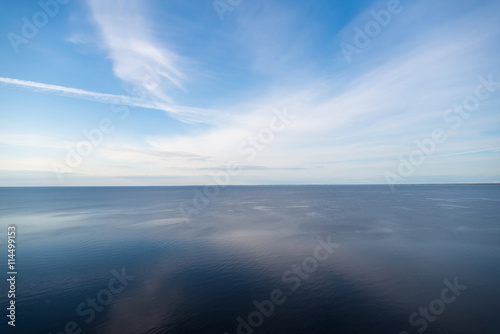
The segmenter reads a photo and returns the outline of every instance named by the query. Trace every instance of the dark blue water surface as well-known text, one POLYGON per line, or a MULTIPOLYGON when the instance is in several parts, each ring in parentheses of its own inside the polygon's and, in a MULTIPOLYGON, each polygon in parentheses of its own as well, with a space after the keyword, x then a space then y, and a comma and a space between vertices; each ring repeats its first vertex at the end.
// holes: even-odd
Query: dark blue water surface
POLYGON ((500 333, 500 186, 445 186, 398 186, 393 193, 385 186, 284 186, 226 187, 209 200, 197 199, 203 207, 186 221, 178 208, 192 206, 196 187, 0 188, 1 276, 2 333, 207 333, 377 333, 500 333), (7 325, 7 227, 10 223, 17 226, 16 328, 7 325), (129 279, 117 280, 122 271, 129 279))

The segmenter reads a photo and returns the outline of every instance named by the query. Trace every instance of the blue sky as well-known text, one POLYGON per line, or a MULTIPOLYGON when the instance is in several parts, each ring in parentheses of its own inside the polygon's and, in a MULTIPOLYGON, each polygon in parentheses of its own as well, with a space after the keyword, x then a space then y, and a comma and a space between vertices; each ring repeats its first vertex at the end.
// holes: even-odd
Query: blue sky
POLYGON ((200 185, 212 182, 211 175, 229 173, 228 164, 238 165, 238 172, 231 175, 230 184, 294 184, 498 182, 500 178, 500 28, 498 21, 500 1, 460 1, 401 0, 377 1, 210 0, 132 1, 89 0, 85 1, 5 1, 0 13, 0 186, 147 185, 200 185), (433 139, 433 131, 441 132, 440 140, 433 139), (84 134, 95 133, 93 144, 84 134))

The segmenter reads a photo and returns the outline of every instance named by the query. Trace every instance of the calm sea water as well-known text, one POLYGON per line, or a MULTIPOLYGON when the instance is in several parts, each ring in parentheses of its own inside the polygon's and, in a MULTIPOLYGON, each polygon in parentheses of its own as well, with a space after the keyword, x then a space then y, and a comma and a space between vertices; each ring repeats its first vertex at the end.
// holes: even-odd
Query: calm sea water
POLYGON ((186 223, 179 210, 179 205, 192 203, 195 187, 0 188, 0 212, 2 277, 7 277, 7 225, 17 225, 16 327, 7 326, 7 286, 5 278, 1 280, 2 328, 14 333, 218 333, 415 333, 500 333, 500 186, 471 186, 399 186, 393 194, 387 186, 288 186, 228 187, 212 198, 206 207, 186 223))

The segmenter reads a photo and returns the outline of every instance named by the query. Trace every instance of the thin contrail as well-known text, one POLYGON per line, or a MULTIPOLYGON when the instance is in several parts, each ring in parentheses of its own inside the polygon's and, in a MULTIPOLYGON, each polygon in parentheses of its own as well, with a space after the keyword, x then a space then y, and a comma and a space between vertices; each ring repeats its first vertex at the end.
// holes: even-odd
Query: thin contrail
POLYGON ((136 98, 131 96, 108 94, 50 84, 29 81, 10 78, 0 77, 0 83, 30 89, 37 92, 48 93, 63 96, 92 101, 109 104, 124 105, 133 107, 137 107, 167 112, 180 121, 191 123, 213 123, 214 117, 220 113, 218 111, 191 107, 171 105, 159 102, 145 100, 140 98, 136 98))

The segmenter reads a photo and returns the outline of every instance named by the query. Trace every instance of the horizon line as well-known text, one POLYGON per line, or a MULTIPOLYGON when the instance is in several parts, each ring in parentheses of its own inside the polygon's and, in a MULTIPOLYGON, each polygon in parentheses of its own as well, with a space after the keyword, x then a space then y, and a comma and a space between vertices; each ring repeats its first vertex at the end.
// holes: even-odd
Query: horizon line
POLYGON ((260 187, 271 186, 275 187, 284 186, 282 187, 295 186, 297 187, 302 186, 386 186, 390 187, 407 186, 443 186, 478 185, 485 185, 496 186, 500 185, 498 182, 488 183, 472 183, 427 183, 389 184, 372 183, 360 184, 288 184, 265 184, 247 185, 243 184, 227 185, 197 185, 115 185, 83 186, 79 185, 63 186, 26 186, 22 185, 18 186, 0 186, 0 188, 123 188, 127 187, 128 188, 132 187, 136 188, 167 187, 195 187, 216 186, 225 188, 226 187, 260 187))

